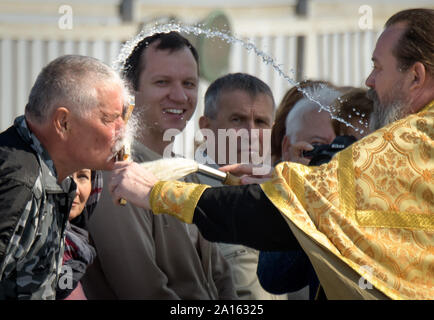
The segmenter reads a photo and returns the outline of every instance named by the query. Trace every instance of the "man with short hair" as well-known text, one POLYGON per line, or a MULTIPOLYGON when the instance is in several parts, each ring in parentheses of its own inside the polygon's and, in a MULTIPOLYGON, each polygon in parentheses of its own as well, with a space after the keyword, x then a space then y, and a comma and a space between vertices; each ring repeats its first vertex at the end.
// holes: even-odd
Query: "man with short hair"
MULTIPOLYGON (((205 240, 194 225, 188 225, 168 216, 154 216, 151 211, 142 209, 128 203, 123 207, 114 206, 108 190, 104 189, 97 207, 90 221, 89 230, 97 251, 98 261, 88 272, 83 283, 86 295, 91 299, 188 299, 192 300, 229 299, 236 299, 229 266, 216 245, 205 240)), ((125 75, 135 90, 136 106, 132 117, 137 123, 137 131, 132 146, 132 156, 135 161, 143 162, 161 159, 170 147, 171 141, 163 141, 165 130, 174 128, 182 131, 196 108, 199 79, 197 51, 189 42, 177 32, 158 34, 145 38, 138 44, 125 62, 125 75)))
POLYGON ((250 75, 242 73, 233 73, 222 77, 214 81, 209 87, 205 95, 205 104, 204 115, 199 120, 199 128, 210 130, 214 138, 207 151, 215 163, 222 165, 244 162, 257 162, 261 164, 268 161, 269 149, 269 141, 263 141, 265 131, 270 130, 274 119, 274 99, 270 87, 259 79, 250 75))
MULTIPOLYGON (((274 113, 274 99, 270 87, 258 78, 245 73, 235 73, 223 76, 211 83, 205 94, 204 114, 199 120, 199 126, 206 138, 210 139, 206 144, 205 152, 196 156, 196 161, 207 163, 217 168, 222 165, 239 162, 244 158, 247 162, 252 160, 252 153, 256 153, 257 158, 266 158, 264 151, 264 144, 269 146, 269 141, 263 141, 264 130, 271 130, 274 113)), ((278 299, 279 297, 266 292, 261 286, 256 275, 256 271, 258 260, 258 251, 241 245, 218 243, 222 253, 231 265, 235 287, 239 298, 256 300, 267 299, 278 299)), ((199 174, 200 182, 214 186, 222 186, 220 182, 199 174)), ((197 151, 203 151, 200 147, 197 151)))
MULTIPOLYGON (((186 222, 194 222, 208 239, 242 244, 262 249, 290 250, 301 246, 310 259, 329 299, 434 299, 434 290, 432 272, 432 255, 428 254, 434 245, 433 161, 434 95, 434 9, 409 9, 397 13, 387 21, 385 29, 379 38, 373 55, 374 69, 365 83, 373 90, 371 94, 379 98, 374 102, 374 115, 371 120, 375 127, 384 126, 338 153, 329 163, 316 167, 310 167, 288 162, 281 163, 275 169, 272 179, 261 184, 221 188, 215 188, 178 182, 159 182, 150 174, 135 164, 119 163, 114 170, 111 185, 114 201, 122 196, 144 207, 160 208, 155 213, 170 213, 186 222), (163 197, 172 199, 170 211, 162 202, 163 197), (121 179, 127 174, 135 179, 121 179), (182 194, 182 200, 175 194, 182 194)), ((234 165, 225 168, 240 173, 252 173, 252 167, 234 165)))
POLYGON ((128 94, 123 82, 115 72, 103 63, 93 58, 80 56, 68 55, 55 59, 42 70, 31 90, 24 116, 17 117, 13 126, 0 134, 0 299, 54 299, 58 275, 62 264, 65 228, 76 189, 76 185, 70 176, 73 172, 85 168, 109 170, 113 168, 116 142, 120 139, 124 124, 122 117, 128 94))

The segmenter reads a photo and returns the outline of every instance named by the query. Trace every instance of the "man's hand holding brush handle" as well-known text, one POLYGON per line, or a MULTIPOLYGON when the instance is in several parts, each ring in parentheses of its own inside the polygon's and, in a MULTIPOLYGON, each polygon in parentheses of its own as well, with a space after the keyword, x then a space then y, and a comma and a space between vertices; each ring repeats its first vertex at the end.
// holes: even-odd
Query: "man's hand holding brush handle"
MULTIPOLYGON (((126 199, 136 206, 147 209, 151 209, 150 200, 150 194, 154 185, 159 181, 153 173, 137 163, 128 161, 120 161, 115 163, 114 169, 112 170, 109 182, 109 189, 115 204, 120 204, 121 199, 126 199)), ((254 175, 256 166, 245 164, 234 164, 219 168, 225 172, 233 172, 239 175, 243 175, 242 178, 231 175, 226 183, 236 185, 241 184, 262 183, 270 178, 271 172, 262 176, 254 175)))
POLYGON ((113 202, 116 204, 121 204, 121 200, 125 199, 134 205, 141 208, 150 209, 149 196, 153 186, 158 182, 158 179, 153 175, 151 171, 147 170, 142 166, 136 162, 124 161, 119 161, 114 164, 114 168, 111 172, 111 175, 109 181, 109 190, 112 196, 113 202))
MULTIPOLYGON (((130 153, 130 146, 128 145, 124 145, 117 155, 116 158, 117 161, 124 161, 129 159, 130 153)), ((123 118, 126 125, 131 115, 135 106, 135 104, 132 97, 129 105, 123 117, 123 118)), ((119 204, 124 206, 125 204, 126 206, 126 200, 122 198, 119 199, 119 204)))

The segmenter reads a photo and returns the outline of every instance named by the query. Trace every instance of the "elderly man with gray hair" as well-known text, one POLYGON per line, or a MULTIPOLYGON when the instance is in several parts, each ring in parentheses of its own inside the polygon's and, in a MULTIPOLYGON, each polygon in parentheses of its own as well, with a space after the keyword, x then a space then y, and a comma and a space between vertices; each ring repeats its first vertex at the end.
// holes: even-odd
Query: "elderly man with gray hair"
POLYGON ((65 228, 71 206, 76 190, 76 185, 70 176, 74 172, 83 168, 111 170, 113 166, 117 147, 122 135, 124 125, 123 114, 128 95, 123 81, 112 69, 96 59, 82 56, 69 55, 58 58, 47 65, 40 73, 30 93, 24 116, 17 117, 12 126, 0 134, 0 299, 54 299, 57 280, 62 264, 65 228))

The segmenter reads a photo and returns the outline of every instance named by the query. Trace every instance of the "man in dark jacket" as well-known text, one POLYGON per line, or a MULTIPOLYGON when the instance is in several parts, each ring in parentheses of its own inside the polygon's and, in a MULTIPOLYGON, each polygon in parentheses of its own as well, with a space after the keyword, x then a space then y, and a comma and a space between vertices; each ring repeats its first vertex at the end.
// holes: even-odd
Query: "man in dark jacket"
POLYGON ((25 110, 25 115, 17 117, 10 128, 0 134, 0 299, 55 299, 57 279, 62 263, 65 227, 76 189, 76 185, 69 175, 82 168, 100 169, 110 170, 114 163, 115 149, 124 125, 122 118, 127 92, 122 81, 114 71, 94 58, 79 56, 63 56, 53 61, 45 67, 39 75, 32 89, 25 110))

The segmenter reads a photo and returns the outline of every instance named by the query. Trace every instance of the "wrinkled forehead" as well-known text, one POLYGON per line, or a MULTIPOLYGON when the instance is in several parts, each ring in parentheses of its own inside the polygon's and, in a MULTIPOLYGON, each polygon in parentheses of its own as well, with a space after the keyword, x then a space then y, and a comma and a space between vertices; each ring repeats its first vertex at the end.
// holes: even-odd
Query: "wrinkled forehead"
POLYGON ((125 114, 123 113, 127 111, 130 104, 134 104, 134 99, 124 81, 115 78, 109 81, 101 81, 99 85, 96 86, 97 97, 98 101, 96 109, 108 114, 117 113, 125 114))
POLYGON ((393 50, 395 49, 398 42, 402 35, 405 31, 407 27, 405 23, 398 23, 388 27, 383 31, 378 40, 372 57, 377 59, 384 56, 393 54, 393 50))
POLYGON ((233 102, 227 106, 233 111, 238 111, 236 109, 244 110, 246 112, 250 113, 254 111, 262 110, 262 113, 270 113, 272 116, 274 113, 274 103, 273 98, 264 92, 253 92, 243 89, 226 87, 221 89, 218 93, 217 98, 217 105, 219 109, 224 108, 227 102, 233 102), (233 106, 236 105, 236 108, 233 106))
POLYGON ((293 136, 295 140, 300 139, 306 139, 307 142, 311 138, 318 138, 326 140, 334 133, 330 114, 326 111, 323 110, 319 111, 317 110, 312 110, 303 114, 302 121, 295 126, 294 136, 293 136))
POLYGON ((331 117, 330 113, 325 110, 315 106, 316 108, 310 110, 304 113, 302 117, 304 124, 320 123, 324 124, 322 125, 327 127, 328 123, 331 123, 331 117))

